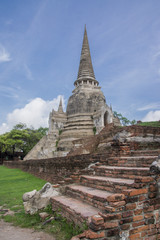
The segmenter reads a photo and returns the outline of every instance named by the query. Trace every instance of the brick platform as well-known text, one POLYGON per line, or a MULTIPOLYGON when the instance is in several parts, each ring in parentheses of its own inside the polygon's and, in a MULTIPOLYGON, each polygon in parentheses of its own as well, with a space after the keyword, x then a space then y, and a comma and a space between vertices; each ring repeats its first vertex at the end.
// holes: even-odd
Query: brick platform
POLYGON ((78 183, 67 185, 64 192, 66 194, 59 197, 53 197, 51 201, 53 206, 53 210, 57 210, 61 209, 61 213, 70 221, 82 226, 85 221, 90 229, 72 239, 99 239, 103 240, 110 239, 141 239, 145 240, 156 239, 160 239, 160 199, 158 195, 158 188, 156 176, 151 176, 149 170, 150 164, 158 157, 155 156, 156 150, 150 150, 146 152, 140 151, 134 152, 134 156, 129 156, 113 157, 106 160, 106 166, 104 158, 102 165, 100 162, 90 167, 93 171, 89 171, 89 175, 80 175, 78 179, 78 183), (140 153, 147 153, 144 155, 140 155, 140 153))
MULTIPOLYGON (((64 185, 62 195, 51 199, 53 209, 58 211, 70 221, 72 221, 77 225, 81 226, 86 222, 89 229, 71 240, 77 240, 82 239, 87 240, 91 239, 108 240, 130 240, 134 239, 151 240, 160 239, 160 198, 158 190, 158 183, 160 180, 160 176, 151 175, 149 169, 152 162, 155 161, 160 153, 160 128, 155 128, 135 126, 120 128, 114 128, 110 125, 109 129, 105 129, 91 140, 88 140, 88 144, 85 149, 93 154, 77 155, 73 151, 71 156, 60 158, 41 160, 33 160, 14 162, 6 162, 5 165, 12 167, 18 167, 25 171, 30 172, 53 183, 57 183, 64 185)), ((75 152, 80 153, 82 149, 80 149, 75 152)))

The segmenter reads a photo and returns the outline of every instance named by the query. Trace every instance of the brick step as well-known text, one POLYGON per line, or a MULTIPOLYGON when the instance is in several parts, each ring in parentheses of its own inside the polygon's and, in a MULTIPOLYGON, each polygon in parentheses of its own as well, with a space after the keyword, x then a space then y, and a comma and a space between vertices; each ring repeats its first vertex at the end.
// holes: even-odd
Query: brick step
POLYGON ((114 177, 126 178, 131 179, 135 179, 136 176, 148 176, 150 175, 149 168, 145 167, 142 168, 138 167, 128 167, 110 166, 101 165, 99 166, 95 166, 91 167, 94 168, 95 174, 99 176, 114 177))
POLYGON ((96 176, 82 175, 80 179, 80 182, 82 185, 94 188, 103 190, 114 193, 119 193, 123 191, 121 190, 125 190, 130 188, 134 188, 135 185, 134 180, 130 179, 114 178, 108 177, 96 176))
POLYGON ((108 165, 111 166, 117 166, 134 167, 151 167, 149 166, 153 163, 152 162, 156 160, 157 156, 133 156, 131 157, 113 157, 108 159, 108 165))
POLYGON ((131 150, 131 155, 134 156, 158 156, 160 154, 160 150, 158 149, 154 150, 131 150))
POLYGON ((89 187, 80 185, 68 185, 66 188, 66 194, 72 197, 77 199, 81 199, 85 202, 88 203, 93 206, 102 210, 104 210, 104 208, 106 201, 107 197, 113 194, 114 193, 112 193, 105 191, 89 187))
POLYGON ((76 223, 74 224, 76 225, 83 226, 84 222, 89 223, 91 216, 98 214, 99 210, 99 209, 89 205, 79 200, 75 199, 71 198, 73 197, 68 197, 63 195, 61 196, 59 196, 51 197, 52 210, 54 211, 58 211, 63 217, 67 218, 68 221, 76 223))

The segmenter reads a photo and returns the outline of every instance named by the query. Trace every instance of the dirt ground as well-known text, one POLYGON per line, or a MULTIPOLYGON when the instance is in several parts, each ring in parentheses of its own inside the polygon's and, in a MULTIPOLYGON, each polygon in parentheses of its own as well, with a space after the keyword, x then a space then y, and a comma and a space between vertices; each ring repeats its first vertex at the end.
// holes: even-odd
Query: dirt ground
POLYGON ((43 232, 38 232, 33 229, 29 229, 17 227, 14 226, 10 223, 5 222, 2 220, 0 220, 0 240, 56 240, 55 238, 50 235, 43 232))

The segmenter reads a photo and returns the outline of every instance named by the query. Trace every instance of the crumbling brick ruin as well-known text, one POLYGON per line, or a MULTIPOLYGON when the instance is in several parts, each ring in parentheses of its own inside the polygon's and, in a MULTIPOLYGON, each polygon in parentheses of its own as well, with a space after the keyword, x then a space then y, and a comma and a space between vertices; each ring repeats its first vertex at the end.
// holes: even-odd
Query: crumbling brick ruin
MULTIPOLYGON (((61 214, 66 217, 69 221, 73 221, 77 225, 82 225, 86 222, 89 229, 72 239, 97 239, 101 240, 126 239, 141 239, 145 240, 160 239, 160 199, 158 186, 160 179, 159 173, 154 173, 150 171, 150 166, 157 158, 160 153, 160 128, 144 127, 138 125, 127 127, 114 127, 112 124, 102 130, 100 134, 92 137, 86 147, 91 154, 86 154, 76 155, 72 152, 72 156, 43 160, 34 160, 11 162, 4 163, 10 167, 18 167, 50 181, 61 189, 63 195, 51 198, 53 210, 60 210, 61 214), (94 145, 96 148, 93 152, 94 145)), ((78 150, 84 152, 80 149, 78 150)))

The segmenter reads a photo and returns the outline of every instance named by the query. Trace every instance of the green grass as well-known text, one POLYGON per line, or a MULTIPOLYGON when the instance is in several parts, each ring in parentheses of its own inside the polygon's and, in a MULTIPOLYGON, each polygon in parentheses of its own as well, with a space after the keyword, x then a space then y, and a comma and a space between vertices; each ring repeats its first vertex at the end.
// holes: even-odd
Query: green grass
MULTIPOLYGON (((37 230, 42 230, 51 234, 58 240, 69 240, 73 236, 78 234, 86 228, 85 224, 83 228, 75 227, 72 223, 67 223, 66 219, 65 219, 58 215, 58 220, 52 220, 52 222, 45 225, 44 226, 38 213, 33 215, 25 214, 25 210, 24 212, 22 197, 25 192, 31 191, 35 189, 40 190, 46 182, 43 180, 33 176, 33 175, 24 172, 18 169, 9 169, 3 166, 0 166, 0 206, 3 206, 3 209, 9 208, 15 212, 14 216, 9 215, 4 217, 2 212, 0 212, 0 218, 3 218, 5 221, 10 222, 17 226, 28 228, 34 228, 37 230)), ((53 213, 50 205, 44 210, 50 214, 50 217, 55 215, 57 218, 57 213, 53 213)))
POLYGON ((138 125, 143 126, 147 126, 156 127, 160 127, 160 121, 153 121, 151 122, 144 122, 138 123, 138 125))
POLYGON ((30 174, 23 172, 19 169, 9 169, 3 166, 0 166, 0 204, 2 207, 5 203, 6 207, 10 208, 16 205, 23 206, 22 197, 22 195, 26 192, 27 192, 31 191, 35 189, 39 191, 46 182, 44 180, 37 178, 30 174))

